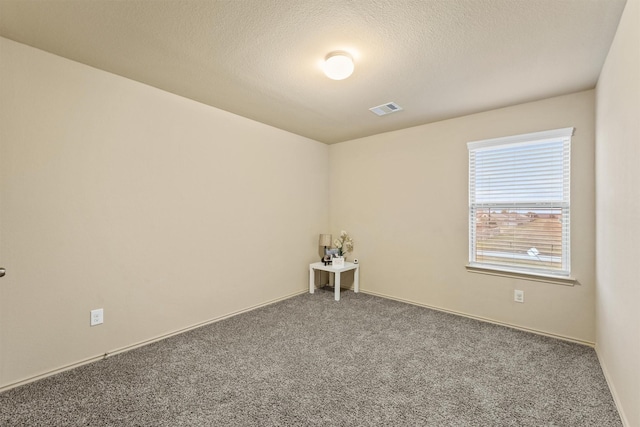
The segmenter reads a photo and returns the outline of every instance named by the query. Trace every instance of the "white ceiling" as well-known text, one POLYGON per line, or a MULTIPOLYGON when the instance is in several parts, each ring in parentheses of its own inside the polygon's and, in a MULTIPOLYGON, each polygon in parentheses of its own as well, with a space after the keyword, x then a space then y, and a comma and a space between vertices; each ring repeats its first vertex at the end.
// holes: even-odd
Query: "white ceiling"
POLYGON ((49 0, 0 0, 0 35, 31 46, 326 143, 333 143, 571 92, 594 88, 626 0, 206 0, 49 0), (331 81, 323 75, 319 65, 326 54, 334 50, 347 50, 355 56, 356 70, 350 78, 342 81, 331 81), (405 111, 379 117, 367 109, 391 101, 398 103, 405 111))

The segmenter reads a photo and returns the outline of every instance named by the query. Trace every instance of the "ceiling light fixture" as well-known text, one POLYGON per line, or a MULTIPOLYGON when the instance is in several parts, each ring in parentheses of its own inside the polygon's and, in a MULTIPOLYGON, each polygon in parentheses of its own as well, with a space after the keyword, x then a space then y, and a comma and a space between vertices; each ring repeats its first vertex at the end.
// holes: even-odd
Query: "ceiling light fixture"
POLYGON ((330 53, 325 57, 325 61, 323 65, 323 71, 328 78, 335 80, 342 80, 347 78, 354 72, 354 65, 352 56, 348 52, 342 51, 335 51, 330 53))

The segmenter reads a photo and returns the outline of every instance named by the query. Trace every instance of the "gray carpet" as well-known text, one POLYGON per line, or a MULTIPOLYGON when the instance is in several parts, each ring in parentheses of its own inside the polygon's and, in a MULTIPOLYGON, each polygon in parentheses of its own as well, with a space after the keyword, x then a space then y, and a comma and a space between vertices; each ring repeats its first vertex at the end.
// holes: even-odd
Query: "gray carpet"
POLYGON ((621 423, 593 349, 587 347, 363 294, 342 291, 340 302, 334 302, 332 291, 320 290, 313 295, 302 295, 30 384, 0 394, 0 426, 428 426, 620 426, 621 423))

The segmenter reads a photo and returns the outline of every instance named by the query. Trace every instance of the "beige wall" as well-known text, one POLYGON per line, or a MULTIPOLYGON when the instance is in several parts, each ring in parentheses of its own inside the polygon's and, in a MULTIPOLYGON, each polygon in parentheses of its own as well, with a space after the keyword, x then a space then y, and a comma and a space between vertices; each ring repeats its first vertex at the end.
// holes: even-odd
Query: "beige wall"
POLYGON ((303 291, 308 283, 307 264, 316 260, 318 232, 328 229, 328 146, 98 70, 0 38, 0 262, 9 274, 0 280, 0 389, 16 382, 205 321, 303 291), (89 328, 89 310, 102 307, 105 311, 105 324, 89 328))
POLYGON ((640 0, 628 0, 614 41, 597 85, 597 125, 596 164, 597 200, 596 205, 597 227, 597 271, 596 275, 597 297, 596 311, 597 351, 620 411, 628 426, 640 426, 640 311, 638 307, 640 300, 640 250, 638 246, 640 235, 640 121, 640 0))
POLYGON ((344 228, 351 233, 355 243, 354 256, 361 260, 361 287, 367 291, 586 342, 593 342, 595 337, 594 315, 594 91, 579 93, 482 113, 351 141, 330 146, 330 215, 333 234, 344 228), (468 259, 468 155, 466 143, 470 141, 554 129, 565 127, 576 127, 572 143, 572 273, 580 282, 574 287, 470 273, 465 270, 468 259), (525 304, 513 302, 513 289, 525 290, 525 304))

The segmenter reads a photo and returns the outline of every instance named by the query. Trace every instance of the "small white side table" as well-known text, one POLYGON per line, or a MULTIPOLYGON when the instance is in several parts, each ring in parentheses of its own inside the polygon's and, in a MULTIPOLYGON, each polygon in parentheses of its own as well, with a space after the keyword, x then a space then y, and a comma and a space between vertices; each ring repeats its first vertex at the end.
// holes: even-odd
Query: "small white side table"
POLYGON ((325 266, 323 262, 311 263, 309 267, 309 291, 312 295, 315 290, 315 270, 326 271, 335 275, 334 283, 335 293, 335 300, 340 301, 340 273, 347 271, 354 270, 354 292, 359 293, 359 264, 347 262, 344 263, 344 267, 334 267, 330 265, 325 266))

